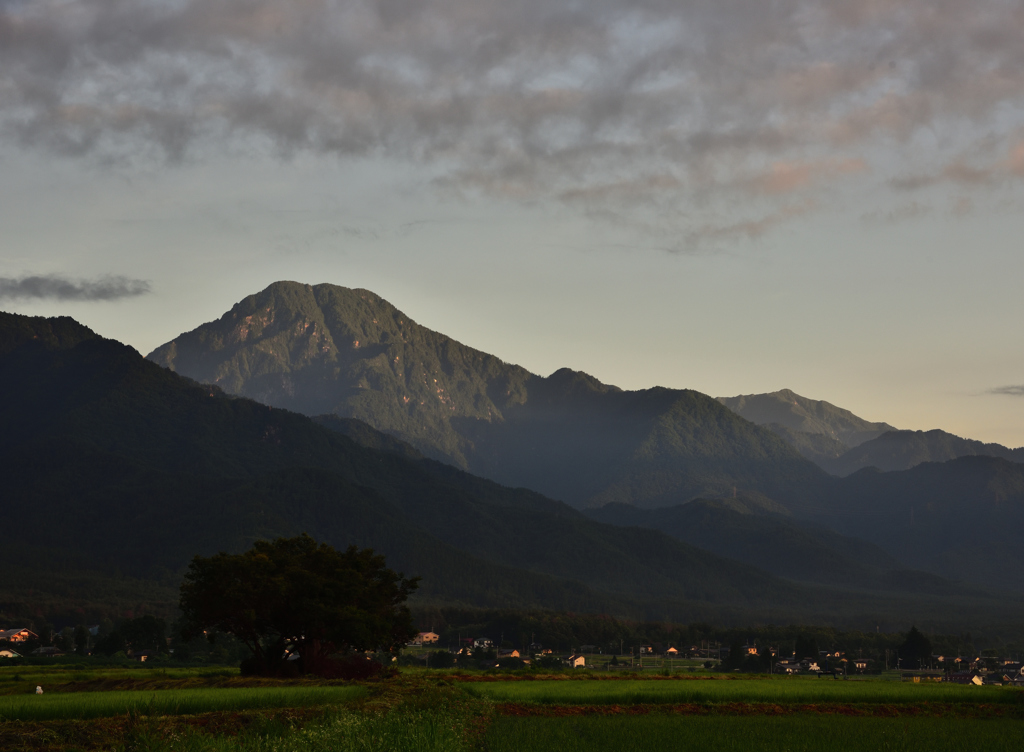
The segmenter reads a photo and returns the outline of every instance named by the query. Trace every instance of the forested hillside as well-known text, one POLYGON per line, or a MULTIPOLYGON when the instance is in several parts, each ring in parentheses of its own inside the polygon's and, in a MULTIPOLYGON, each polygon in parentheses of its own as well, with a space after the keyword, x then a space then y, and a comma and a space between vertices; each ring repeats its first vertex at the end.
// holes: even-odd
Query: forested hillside
POLYGON ((965 456, 986 456, 997 457, 1019 463, 1024 461, 1024 448, 1012 449, 993 443, 986 443, 962 438, 941 430, 925 431, 891 431, 850 450, 833 460, 822 464, 824 468, 837 475, 845 476, 867 467, 873 467, 885 471, 905 470, 925 462, 943 462, 965 456))
POLYGON ((421 600, 475 605, 536 606, 621 612, 642 611, 656 596, 659 609, 677 613, 701 608, 751 608, 768 596, 797 608, 807 599, 797 588, 749 567, 715 557, 653 531, 628 531, 592 522, 565 505, 524 490, 507 489, 437 462, 416 458, 414 451, 367 427, 347 422, 337 427, 383 449, 370 448, 298 414, 231 397, 185 379, 142 358, 133 350, 69 322, 3 315, 0 319, 4 348, 0 362, 0 420, 12 429, 0 437, 5 513, 18 523, 0 530, 0 558, 11 566, 34 562, 30 575, 38 584, 59 576, 129 575, 136 580, 172 586, 192 555, 244 548, 257 538, 306 532, 339 546, 354 543, 379 548, 396 567, 424 577, 421 600))
POLYGON ((1018 541, 1024 520, 1024 465, 999 458, 982 456, 968 456, 941 463, 922 463, 908 470, 889 472, 864 469, 842 480, 817 506, 802 510, 804 516, 839 531, 874 542, 910 566, 952 578, 1024 594, 1024 550, 1018 541))
POLYGON ((660 530, 699 548, 758 567, 773 574, 793 580, 862 589, 909 593, 964 594, 966 587, 932 574, 912 570, 876 545, 839 534, 821 526, 807 524, 771 511, 756 503, 738 499, 696 500, 684 505, 645 510, 621 504, 611 504, 586 512, 592 519, 620 525, 631 525, 660 530))
MULTIPOLYGON (((955 588, 930 596, 926 588, 887 593, 834 580, 826 586, 796 583, 687 544, 657 530, 603 524, 533 491, 505 487, 419 455, 415 449, 356 420, 325 417, 319 422, 191 381, 144 359, 129 347, 102 338, 69 320, 31 319, 0 314, 0 422, 9 429, 0 436, 0 471, 6 485, 0 508, 10 523, 0 529, 0 561, 13 576, 0 585, 0 604, 56 604, 66 609, 170 610, 179 578, 191 555, 243 550, 255 539, 306 532, 331 544, 371 546, 385 554, 393 567, 424 578, 417 602, 479 607, 552 608, 650 618, 745 623, 758 620, 856 625, 900 623, 916 613, 950 629, 982 618, 990 624, 1024 615, 1021 603, 955 588)), ((883 487, 832 494, 802 509, 821 518, 846 515, 867 495, 911 497, 912 486, 883 487)), ((705 420, 723 413, 715 411, 684 411, 705 420)), ((756 497, 757 505, 776 508, 776 502, 756 497)), ((658 399, 654 390, 630 398, 658 399)))

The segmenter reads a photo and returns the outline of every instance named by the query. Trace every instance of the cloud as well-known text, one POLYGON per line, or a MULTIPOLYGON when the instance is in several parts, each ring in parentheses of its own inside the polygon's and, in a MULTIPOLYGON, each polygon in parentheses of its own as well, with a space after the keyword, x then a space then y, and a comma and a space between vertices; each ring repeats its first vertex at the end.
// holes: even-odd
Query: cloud
POLYGON ((786 205, 774 212, 760 217, 741 219, 736 221, 704 224, 687 234, 688 246, 697 246, 720 241, 733 241, 737 239, 758 239, 777 226, 787 221, 812 211, 815 207, 815 202, 808 200, 801 203, 786 205))
POLYGON ((788 0, 756 4, 741 0, 334 0, 37 0, 30 2, 0 1, 0 138, 19 148, 125 163, 154 159, 184 161, 227 150, 242 156, 263 150, 282 157, 308 151, 341 159, 382 156, 432 170, 434 189, 528 202, 559 201, 586 212, 623 211, 640 224, 675 208, 683 233, 711 226, 735 204, 737 188, 750 194, 752 215, 783 216, 795 192, 860 180, 886 190, 920 190, 946 182, 976 190, 997 185, 1006 175, 1024 175, 1024 94, 1019 73, 1024 65, 1024 4, 1010 0, 961 3, 920 0, 788 0), (973 154, 982 142, 1009 158, 942 164, 943 154, 973 154))
POLYGON ((1024 385, 1010 385, 990 389, 987 393, 994 395, 1006 395, 1011 396, 1024 397, 1024 385))
POLYGON ((846 159, 829 159, 818 161, 776 162, 767 170, 745 181, 745 187, 752 192, 771 195, 788 193, 807 188, 826 179, 864 172, 869 168, 863 159, 848 158, 846 159))
POLYGON ((107 276, 94 281, 80 280, 70 280, 58 275, 46 275, 42 276, 26 276, 19 278, 0 277, 0 300, 33 299, 53 299, 63 301, 107 301, 139 296, 151 292, 150 285, 147 281, 132 279, 121 276, 107 276))
POLYGON ((863 214, 861 220, 874 223, 895 223, 912 220, 930 214, 932 210, 930 206, 915 201, 898 205, 888 210, 879 210, 863 214))
POLYGON ((893 188, 902 191, 914 191, 944 183, 964 187, 989 187, 1005 177, 1006 171, 1006 165, 1002 163, 996 163, 979 167, 968 163, 964 159, 960 158, 945 166, 939 173, 928 175, 911 175, 895 178, 889 181, 893 188))

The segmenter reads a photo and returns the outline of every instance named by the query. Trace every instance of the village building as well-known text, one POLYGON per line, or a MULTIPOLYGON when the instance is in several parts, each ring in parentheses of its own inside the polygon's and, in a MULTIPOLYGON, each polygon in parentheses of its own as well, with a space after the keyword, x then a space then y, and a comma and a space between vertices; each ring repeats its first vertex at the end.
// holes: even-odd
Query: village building
POLYGON ((406 644, 410 646, 419 646, 427 644, 436 644, 440 636, 432 632, 420 632, 406 644))
POLYGON ((6 641, 12 643, 20 643, 39 638, 37 634, 26 628, 16 628, 3 631, 0 631, 0 641, 6 641))
POLYGON ((585 659, 583 655, 577 654, 573 654, 562 658, 566 665, 572 668, 585 668, 585 659))
POLYGON ((65 653, 56 647, 52 646, 43 646, 32 651, 31 654, 43 657, 57 657, 65 655, 65 653))

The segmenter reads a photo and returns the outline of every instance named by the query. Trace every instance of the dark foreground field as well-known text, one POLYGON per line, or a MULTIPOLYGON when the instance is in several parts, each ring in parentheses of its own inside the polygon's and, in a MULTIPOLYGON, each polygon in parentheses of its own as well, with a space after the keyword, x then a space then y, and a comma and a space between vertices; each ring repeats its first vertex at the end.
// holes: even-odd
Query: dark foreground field
POLYGON ((139 670, 130 671, 23 670, 0 669, 0 750, 15 752, 123 751, 184 752, 277 752, 371 750, 463 751, 574 750, 988 750, 1017 749, 1024 724, 1024 691, 1009 687, 972 687, 903 683, 886 678, 858 681, 826 681, 804 678, 596 678, 591 675, 507 676, 498 681, 479 675, 414 671, 389 679, 361 683, 258 680, 239 677, 236 671, 139 670), (33 694, 37 683, 45 688, 44 695, 33 694))

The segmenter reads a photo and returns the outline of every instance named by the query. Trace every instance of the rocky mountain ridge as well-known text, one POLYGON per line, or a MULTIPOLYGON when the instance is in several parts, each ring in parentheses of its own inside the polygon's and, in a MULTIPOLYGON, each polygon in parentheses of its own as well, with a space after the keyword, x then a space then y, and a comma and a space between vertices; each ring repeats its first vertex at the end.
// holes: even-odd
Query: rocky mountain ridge
POLYGON ((197 381, 214 384, 228 392, 310 415, 328 414, 360 419, 415 446, 422 453, 506 485, 524 486, 582 508, 616 501, 646 506, 680 503, 696 496, 721 496, 740 491, 772 498, 797 485, 811 487, 825 476, 769 430, 750 424, 709 397, 693 391, 658 388, 628 392, 566 367, 545 378, 423 327, 371 291, 281 281, 239 302, 218 320, 181 335, 148 355, 149 359, 197 381))

